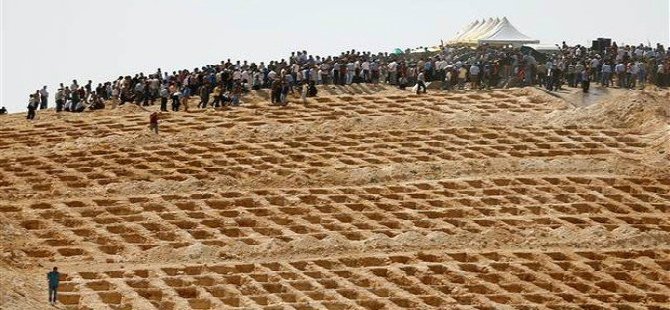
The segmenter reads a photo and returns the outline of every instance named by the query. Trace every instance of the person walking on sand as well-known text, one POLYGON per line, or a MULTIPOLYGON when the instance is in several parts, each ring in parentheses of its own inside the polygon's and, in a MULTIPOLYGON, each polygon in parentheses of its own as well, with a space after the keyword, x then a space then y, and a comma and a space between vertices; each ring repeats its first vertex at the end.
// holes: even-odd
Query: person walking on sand
POLYGON ((158 112, 154 112, 150 114, 150 120, 149 118, 150 124, 150 130, 152 130, 156 133, 154 134, 158 134, 158 130, 159 116, 158 112))
POLYGON ((57 302, 57 291, 59 284, 59 279, 60 275, 57 267, 54 267, 52 271, 47 274, 48 285, 49 299, 49 303, 54 306, 57 302))

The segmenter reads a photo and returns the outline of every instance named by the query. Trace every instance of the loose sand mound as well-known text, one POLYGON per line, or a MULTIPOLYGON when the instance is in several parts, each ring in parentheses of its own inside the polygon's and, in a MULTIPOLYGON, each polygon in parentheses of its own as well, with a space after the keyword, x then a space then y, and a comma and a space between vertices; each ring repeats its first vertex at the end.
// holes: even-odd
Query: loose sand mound
POLYGON ((618 128, 628 128, 642 131, 653 130, 663 126, 667 126, 670 122, 670 92, 641 91, 637 92, 625 92, 601 98, 597 104, 560 113, 555 113, 555 118, 550 119, 551 125, 595 125, 618 128))

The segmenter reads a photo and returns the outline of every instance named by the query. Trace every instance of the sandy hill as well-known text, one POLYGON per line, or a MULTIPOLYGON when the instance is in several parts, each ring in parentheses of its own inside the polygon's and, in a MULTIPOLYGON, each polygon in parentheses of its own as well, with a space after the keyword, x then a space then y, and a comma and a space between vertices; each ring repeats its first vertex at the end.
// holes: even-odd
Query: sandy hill
POLYGON ((382 86, 322 87, 319 97, 281 107, 268 106, 263 92, 248 96, 240 108, 162 114, 159 136, 148 131, 148 111, 133 105, 79 114, 40 112, 36 120, 28 123, 21 114, 0 117, 0 309, 48 309, 45 272, 57 265, 62 273, 60 309, 500 309, 511 308, 556 309, 667 309, 670 302, 670 111, 668 91, 655 90, 624 92, 599 90, 588 97, 568 90, 555 96, 534 88, 471 92, 433 92, 420 96, 382 86))

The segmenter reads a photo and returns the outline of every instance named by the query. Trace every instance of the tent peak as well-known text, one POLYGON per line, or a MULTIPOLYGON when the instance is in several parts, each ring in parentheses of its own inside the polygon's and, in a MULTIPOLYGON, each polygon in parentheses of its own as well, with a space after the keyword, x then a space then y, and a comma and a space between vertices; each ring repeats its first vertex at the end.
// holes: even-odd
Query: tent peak
POLYGON ((522 33, 513 26, 506 16, 501 17, 490 17, 475 21, 465 28, 466 30, 457 34, 450 42, 458 44, 467 44, 471 45, 484 44, 515 45, 539 43, 539 41, 530 38, 522 33))

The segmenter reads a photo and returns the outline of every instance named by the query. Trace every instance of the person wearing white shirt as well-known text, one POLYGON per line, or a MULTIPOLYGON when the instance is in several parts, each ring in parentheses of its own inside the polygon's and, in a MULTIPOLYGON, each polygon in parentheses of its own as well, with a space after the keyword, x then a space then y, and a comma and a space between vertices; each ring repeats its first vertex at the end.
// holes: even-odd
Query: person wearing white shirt
POLYGON ((636 62, 631 65, 629 72, 630 77, 628 79, 629 86, 631 89, 635 88, 637 79, 638 79, 639 74, 640 70, 640 62, 636 62))
POLYGON ((615 67, 615 71, 617 78, 617 82, 619 86, 619 88, 624 88, 625 86, 625 81, 626 67, 623 63, 619 62, 615 67))
POLYGON ((646 69, 645 64, 639 61, 636 63, 639 71, 636 77, 637 78, 638 86, 639 87, 642 89, 643 89, 645 84, 646 78, 646 69))
POLYGON ((296 63, 291 66, 291 72, 293 75, 295 79, 295 75, 300 71, 300 65, 299 65, 296 63))
POLYGON ((600 62, 598 58, 593 58, 590 62, 590 71, 592 75, 592 80, 598 81, 599 79, 599 68, 600 62))
POLYGON ((271 82, 275 80, 277 74, 274 70, 270 70, 272 71, 269 71, 267 76, 270 81, 271 82))
POLYGON ((241 79, 241 72, 239 70, 235 70, 233 73, 232 78, 233 76, 233 81, 240 81, 241 79))
POLYGON ((426 93, 426 91, 425 76, 423 71, 420 71, 417 77, 417 88, 416 93, 418 96, 421 92, 422 89, 424 94, 426 93))
POLYGON ((346 84, 348 85, 352 84, 354 76, 355 70, 355 65, 352 61, 348 62, 346 66, 347 70, 346 79, 346 84))
POLYGON ((323 62, 320 66, 320 68, 321 80, 323 84, 327 84, 331 81, 329 81, 330 73, 330 64, 327 62, 323 62))
POLYGON ((395 60, 388 64, 388 70, 390 78, 390 84, 395 85, 397 84, 397 64, 395 60))
POLYGON ((368 83, 371 81, 370 76, 370 64, 366 59, 361 65, 362 72, 363 74, 363 78, 366 83, 368 83))
POLYGON ((471 89, 473 90, 478 89, 479 85, 479 79, 480 67, 476 64, 472 64, 474 65, 471 65, 469 70, 471 83, 471 89))
POLYGON ((243 70, 240 75, 240 79, 241 81, 245 81, 246 79, 247 83, 250 81, 251 81, 251 77, 248 71, 247 70, 243 70))

